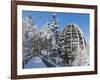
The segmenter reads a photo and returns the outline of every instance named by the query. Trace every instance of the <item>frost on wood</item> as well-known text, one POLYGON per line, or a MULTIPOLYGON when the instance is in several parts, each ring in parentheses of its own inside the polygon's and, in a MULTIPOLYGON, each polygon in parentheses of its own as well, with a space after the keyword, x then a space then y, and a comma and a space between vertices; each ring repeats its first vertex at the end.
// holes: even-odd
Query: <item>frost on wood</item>
MULTIPOLYGON (((42 26, 40 30, 39 31, 38 27, 32 17, 26 17, 23 19, 22 30, 22 34, 23 50, 23 65, 27 64, 30 59, 35 57, 36 56, 40 57, 42 59, 39 61, 44 61, 40 64, 43 64, 43 62, 47 65, 55 67, 59 66, 63 67, 64 66, 86 66, 90 65, 89 60, 89 45, 85 39, 84 35, 79 26, 74 23, 71 23, 66 26, 62 32, 59 31, 59 19, 58 19, 56 14, 53 14, 53 20, 51 24, 49 21, 49 20, 42 26)), ((33 58, 32 60, 34 60, 33 58)))

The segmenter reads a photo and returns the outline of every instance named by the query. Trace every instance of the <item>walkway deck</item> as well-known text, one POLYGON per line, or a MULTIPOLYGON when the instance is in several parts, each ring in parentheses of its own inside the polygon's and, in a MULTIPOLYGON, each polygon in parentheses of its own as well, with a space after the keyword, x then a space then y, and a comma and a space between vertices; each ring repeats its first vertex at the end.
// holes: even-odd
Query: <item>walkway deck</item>
POLYGON ((33 57, 28 63, 29 64, 26 64, 24 68, 45 68, 46 66, 43 62, 40 57, 36 56, 37 57, 33 57))

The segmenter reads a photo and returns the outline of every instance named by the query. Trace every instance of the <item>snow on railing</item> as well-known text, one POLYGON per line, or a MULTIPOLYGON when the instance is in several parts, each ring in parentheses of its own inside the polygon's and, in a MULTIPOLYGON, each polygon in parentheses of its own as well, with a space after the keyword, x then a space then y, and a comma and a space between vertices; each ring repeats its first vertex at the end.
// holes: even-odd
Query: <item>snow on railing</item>
POLYGON ((47 59, 41 55, 38 56, 40 57, 44 60, 48 62, 48 63, 54 67, 60 67, 60 65, 58 65, 52 62, 48 59, 47 59))

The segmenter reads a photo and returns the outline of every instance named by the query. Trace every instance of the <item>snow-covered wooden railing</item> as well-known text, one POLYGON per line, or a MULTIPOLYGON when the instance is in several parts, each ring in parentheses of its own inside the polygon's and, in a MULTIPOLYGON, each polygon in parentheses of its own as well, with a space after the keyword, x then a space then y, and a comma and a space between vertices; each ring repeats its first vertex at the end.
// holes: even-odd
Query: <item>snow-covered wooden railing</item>
POLYGON ((49 67, 60 67, 60 66, 52 62, 48 59, 41 55, 38 56, 41 57, 41 58, 48 68, 49 67))
POLYGON ((28 55, 24 56, 23 61, 23 67, 24 69, 24 65, 28 63, 29 61, 33 56, 31 53, 30 55, 28 55))

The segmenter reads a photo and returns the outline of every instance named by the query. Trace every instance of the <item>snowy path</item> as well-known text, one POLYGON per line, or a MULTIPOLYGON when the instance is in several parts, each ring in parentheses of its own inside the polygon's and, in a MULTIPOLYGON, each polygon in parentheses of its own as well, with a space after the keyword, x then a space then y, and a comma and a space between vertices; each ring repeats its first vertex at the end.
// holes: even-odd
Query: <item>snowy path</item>
POLYGON ((28 63, 29 64, 26 64, 24 68, 45 68, 46 66, 42 61, 40 57, 36 56, 37 57, 33 57, 28 63))

